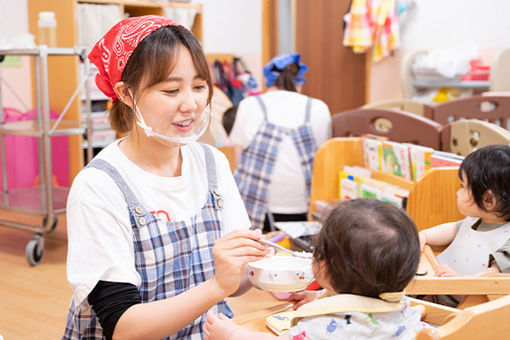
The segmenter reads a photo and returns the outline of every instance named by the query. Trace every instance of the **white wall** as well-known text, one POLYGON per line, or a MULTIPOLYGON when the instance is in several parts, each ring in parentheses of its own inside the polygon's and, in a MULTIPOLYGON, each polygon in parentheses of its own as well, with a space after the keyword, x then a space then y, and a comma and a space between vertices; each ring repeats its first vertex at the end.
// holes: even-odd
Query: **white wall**
POLYGON ((510 0, 415 0, 415 4, 401 18, 401 48, 395 52, 394 56, 385 58, 379 62, 372 62, 370 77, 370 102, 402 98, 402 92, 400 84, 400 68, 403 57, 411 50, 420 49, 451 48, 463 50, 476 48, 482 60, 487 64, 491 64, 496 53, 502 49, 510 46, 510 0))
POLYGON ((444 48, 450 47, 457 48, 462 48, 475 46, 480 48, 510 46, 510 22, 509 18, 510 12, 510 0, 415 0, 415 5, 408 11, 409 17, 403 17, 401 43, 403 49, 444 48))
POLYGON ((206 53, 231 53, 242 57, 248 67, 253 74, 260 86, 262 82, 262 6, 261 0, 194 0, 193 3, 199 3, 203 4, 203 25, 204 49, 206 53))
MULTIPOLYGON (((28 33, 28 25, 27 4, 27 0, 0 0, 0 38, 11 38, 23 33, 28 33)), ((2 77, 6 79, 11 87, 13 88, 27 106, 31 107, 32 99, 31 90, 30 61, 29 57, 21 57, 21 67, 14 66, 4 67, 0 70, 2 73, 2 77)), ((2 95, 3 105, 22 109, 23 107, 15 96, 4 86, 2 88, 2 95)))

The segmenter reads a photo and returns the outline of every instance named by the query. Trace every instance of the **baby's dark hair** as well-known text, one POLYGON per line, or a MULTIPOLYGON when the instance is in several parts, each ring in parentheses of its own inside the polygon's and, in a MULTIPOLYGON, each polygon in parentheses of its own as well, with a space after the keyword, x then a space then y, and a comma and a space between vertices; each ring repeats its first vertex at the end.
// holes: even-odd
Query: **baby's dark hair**
POLYGON ((414 223, 405 211, 389 203, 371 199, 355 199, 341 202, 330 210, 325 220, 316 242, 313 256, 315 261, 324 261, 331 280, 331 286, 338 293, 348 293, 378 298, 381 293, 402 291, 413 278, 417 271, 420 255, 420 249, 417 229, 414 223))
POLYGON ((234 105, 226 110, 225 111, 223 115, 222 122, 224 128, 228 136, 230 133, 234 124, 235 118, 237 113, 238 105, 234 105))
POLYGON ((510 146, 506 145, 490 145, 471 152, 462 162, 459 169, 459 178, 463 178, 464 174, 474 201, 480 209, 486 212, 493 213, 509 222, 510 220, 510 146), (485 195, 490 190, 496 199, 496 205, 490 210, 487 209, 487 203, 491 201, 492 196, 485 195))

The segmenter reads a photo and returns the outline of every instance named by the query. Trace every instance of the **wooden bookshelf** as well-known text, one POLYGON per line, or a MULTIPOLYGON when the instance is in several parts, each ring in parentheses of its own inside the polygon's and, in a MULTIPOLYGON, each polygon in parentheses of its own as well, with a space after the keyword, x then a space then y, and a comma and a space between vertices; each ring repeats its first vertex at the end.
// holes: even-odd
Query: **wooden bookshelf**
MULTIPOLYGON (((457 209, 456 200, 456 192, 460 186, 460 181, 457 174, 458 168, 447 167, 443 168, 433 168, 428 171, 416 181, 412 181, 379 171, 371 170, 373 178, 409 190, 409 194, 407 202, 407 211, 416 224, 419 230, 447 222, 456 221, 464 218, 457 209)), ((339 200, 338 192, 339 180, 339 174, 345 165, 364 167, 362 138, 347 137, 349 138, 334 138, 327 141, 320 147, 315 156, 310 202, 309 219, 312 220, 312 214, 316 211, 314 201, 319 200, 328 202, 339 200)))

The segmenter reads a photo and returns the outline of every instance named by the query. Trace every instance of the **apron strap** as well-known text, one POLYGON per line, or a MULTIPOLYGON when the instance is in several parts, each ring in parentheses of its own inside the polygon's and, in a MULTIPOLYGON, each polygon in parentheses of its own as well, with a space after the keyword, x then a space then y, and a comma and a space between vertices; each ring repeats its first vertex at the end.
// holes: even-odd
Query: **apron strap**
POLYGON ((260 96, 255 96, 256 99, 260 106, 264 116, 264 120, 267 120, 267 109, 265 104, 260 96))
POLYGON ((107 173, 114 181, 123 194, 126 201, 129 209, 133 216, 139 215, 143 215, 145 213, 138 200, 121 175, 116 168, 106 161, 102 159, 95 158, 87 164, 86 168, 95 168, 103 171, 107 173))
POLYGON ((309 96, 307 99, 305 115, 305 123, 308 123, 310 121, 311 111, 311 106, 312 100, 309 96))
POLYGON ((204 151, 206 167, 208 184, 208 188, 209 192, 213 194, 214 204, 216 209, 220 209, 223 207, 224 201, 221 194, 218 189, 218 183, 214 156, 209 146, 205 144, 199 143, 204 151))

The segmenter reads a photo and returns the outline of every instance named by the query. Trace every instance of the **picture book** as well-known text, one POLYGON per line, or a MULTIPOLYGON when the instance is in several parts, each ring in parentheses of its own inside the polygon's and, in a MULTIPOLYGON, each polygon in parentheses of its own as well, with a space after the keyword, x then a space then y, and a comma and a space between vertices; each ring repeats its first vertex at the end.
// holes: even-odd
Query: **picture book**
POLYGON ((406 144, 391 142, 382 142, 382 155, 384 172, 411 180, 411 171, 408 146, 406 144))
POLYGON ((431 167, 431 163, 430 158, 434 150, 432 148, 411 144, 407 144, 409 149, 409 153, 411 166, 411 180, 416 181, 422 175, 431 167))

